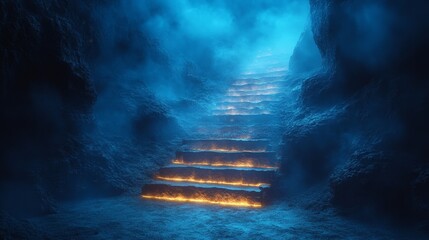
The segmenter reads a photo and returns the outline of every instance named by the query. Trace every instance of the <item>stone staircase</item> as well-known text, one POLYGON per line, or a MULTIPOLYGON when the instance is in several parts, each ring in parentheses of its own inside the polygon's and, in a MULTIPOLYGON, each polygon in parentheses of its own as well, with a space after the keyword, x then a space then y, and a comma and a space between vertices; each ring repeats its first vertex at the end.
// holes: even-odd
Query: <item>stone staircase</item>
POLYGON ((258 58, 256 62, 263 71, 245 73, 232 84, 223 97, 219 98, 213 110, 213 115, 205 117, 201 120, 202 124, 195 129, 195 139, 183 140, 181 148, 177 150, 175 158, 171 164, 160 169, 151 183, 146 184, 142 189, 142 197, 147 199, 182 202, 225 205, 223 206, 256 207, 261 207, 267 202, 270 185, 276 177, 279 164, 273 141, 277 141, 277 114, 272 114, 279 100, 285 74, 285 70, 279 67, 277 62, 272 63, 272 54, 258 58))

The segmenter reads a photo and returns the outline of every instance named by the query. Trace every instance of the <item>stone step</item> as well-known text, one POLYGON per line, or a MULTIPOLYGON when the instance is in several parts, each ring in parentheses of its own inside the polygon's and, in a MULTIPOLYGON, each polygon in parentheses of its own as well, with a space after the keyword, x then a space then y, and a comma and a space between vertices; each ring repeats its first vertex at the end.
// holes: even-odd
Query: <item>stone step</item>
POLYGON ((254 109, 259 109, 263 110, 267 109, 269 110, 279 103, 278 101, 264 101, 256 103, 250 102, 236 102, 232 103, 226 102, 220 102, 216 105, 215 110, 225 110, 244 109, 249 109, 247 110, 254 109))
POLYGON ((273 113, 269 110, 265 109, 232 109, 228 110, 215 110, 211 113, 214 115, 257 115, 265 114, 269 114, 273 113))
POLYGON ((263 203, 265 190, 263 187, 236 187, 220 185, 201 184, 189 183, 183 183, 160 181, 155 181, 145 185, 142 189, 142 197, 148 199, 183 202, 221 205, 225 206, 248 207, 261 207, 263 203))
POLYGON ((236 151, 257 152, 261 152, 266 151, 270 149, 269 140, 249 140, 227 139, 213 139, 207 140, 183 140, 182 144, 183 144, 184 148, 189 150, 208 151, 236 151))
POLYGON ((247 66, 245 69, 242 69, 243 72, 241 73, 248 74, 254 72, 261 72, 264 70, 284 67, 284 62, 282 63, 272 59, 267 59, 265 60, 259 60, 252 63, 248 65, 247 66))
POLYGON ((240 139, 257 139, 270 137, 270 134, 265 133, 261 131, 257 132, 253 132, 249 133, 249 132, 244 133, 234 132, 214 133, 208 132, 200 132, 195 134, 196 137, 201 138, 221 138, 240 139))
POLYGON ((256 168, 242 168, 222 167, 200 166, 179 165, 175 164, 161 168, 154 178, 165 181, 186 182, 190 182, 208 184, 214 184, 238 186, 249 186, 258 187, 269 184, 274 178, 276 173, 276 169, 256 168))
POLYGON ((242 85, 233 85, 227 90, 230 91, 257 91, 272 90, 276 90, 281 88, 283 84, 280 82, 274 82, 270 83, 262 83, 260 84, 250 83, 242 85))
POLYGON ((214 115, 203 118, 203 122, 207 123, 208 124, 238 125, 263 125, 271 122, 278 117, 278 116, 270 114, 260 114, 256 115, 214 115))
POLYGON ((275 125, 263 125, 251 126, 229 125, 223 125, 219 126, 215 125, 211 125, 208 127, 199 127, 195 130, 195 134, 199 134, 199 138, 205 137, 203 138, 229 138, 245 140, 252 139, 258 139, 269 138, 273 136, 276 132, 279 126, 275 125))
POLYGON ((263 77, 259 78, 244 78, 236 79, 232 85, 233 86, 241 86, 249 84, 261 85, 272 84, 281 84, 286 82, 283 77, 263 77))
POLYGON ((227 94, 225 95, 228 97, 236 97, 255 96, 267 96, 279 94, 281 91, 281 89, 277 88, 279 89, 274 89, 256 90, 244 90, 246 91, 240 90, 236 90, 232 89, 228 90, 227 94))
POLYGON ((265 101, 279 101, 281 97, 281 95, 279 94, 272 94, 268 95, 256 95, 236 96, 230 96, 222 97, 220 101, 232 103, 241 102, 246 102, 259 103, 265 101))
POLYGON ((278 165, 275 152, 225 152, 203 151, 176 151, 176 158, 172 163, 179 164, 199 165, 216 166, 248 167, 263 168, 276 168, 278 165))
POLYGON ((268 61, 260 61, 256 62, 252 65, 249 65, 253 68, 246 68, 245 72, 244 72, 240 75, 256 74, 254 73, 267 74, 281 72, 286 72, 288 68, 286 67, 288 66, 280 66, 279 64, 275 65, 272 64, 272 61, 270 64, 268 63, 274 59, 272 59, 267 62, 268 61), (262 71, 257 71, 260 70, 262 71))
POLYGON ((283 69, 272 69, 271 71, 263 72, 247 72, 240 75, 241 78, 253 78, 270 77, 283 77, 287 75, 287 70, 283 69))
POLYGON ((247 71, 245 71, 241 74, 260 74, 276 72, 281 71, 286 71, 287 69, 288 68, 283 65, 285 64, 279 64, 278 62, 268 61, 262 61, 260 62, 254 63, 248 66, 247 71))
POLYGON ((214 111, 221 111, 234 110, 238 111, 253 110, 257 111, 272 110, 273 108, 273 106, 259 106, 255 104, 244 105, 242 106, 244 107, 236 107, 238 106, 234 103, 230 103, 230 104, 219 105, 215 107, 214 106, 214 111))

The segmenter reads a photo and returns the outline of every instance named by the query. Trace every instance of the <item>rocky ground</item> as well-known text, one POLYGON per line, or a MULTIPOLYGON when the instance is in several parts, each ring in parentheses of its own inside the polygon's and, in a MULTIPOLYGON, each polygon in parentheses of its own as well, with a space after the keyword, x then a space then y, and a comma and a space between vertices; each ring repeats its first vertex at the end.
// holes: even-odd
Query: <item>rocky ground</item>
POLYGON ((342 218, 330 211, 317 212, 310 210, 305 210, 282 203, 275 203, 260 209, 232 208, 226 208, 213 206, 146 201, 137 196, 123 196, 125 197, 108 198, 64 203, 59 208, 61 213, 35 218, 28 220, 38 231, 39 236, 46 239, 420 239, 419 236, 411 235, 407 232, 399 232, 398 230, 381 228, 379 225, 369 226, 350 220, 342 218))

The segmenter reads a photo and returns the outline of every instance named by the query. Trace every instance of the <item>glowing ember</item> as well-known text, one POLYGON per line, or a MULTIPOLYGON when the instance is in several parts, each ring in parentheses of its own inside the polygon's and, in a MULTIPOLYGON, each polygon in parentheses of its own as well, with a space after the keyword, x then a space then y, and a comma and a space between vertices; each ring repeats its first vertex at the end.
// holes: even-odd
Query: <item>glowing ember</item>
POLYGON ((194 183, 211 184, 230 185, 236 186, 255 187, 259 187, 265 185, 269 185, 266 183, 247 183, 242 180, 240 181, 233 182, 214 180, 210 180, 212 179, 207 180, 197 179, 193 176, 185 178, 181 177, 168 177, 156 176, 157 179, 162 180, 180 182, 190 182, 194 183))
POLYGON ((193 165, 209 166, 220 167, 220 166, 225 167, 233 167, 250 168, 254 167, 255 168, 259 168, 276 169, 277 167, 260 164, 256 164, 252 161, 251 160, 247 161, 225 162, 211 162, 207 161, 193 162, 183 162, 185 161, 178 159, 176 159, 171 162, 174 164, 193 165))
POLYGON ((203 196, 187 197, 180 195, 175 195, 163 194, 161 195, 142 195, 143 198, 169 201, 182 202, 186 202, 206 204, 211 204, 227 206, 240 207, 251 207, 258 208, 262 207, 262 203, 255 202, 243 197, 244 198, 236 198, 238 197, 231 198, 220 196, 212 198, 208 198, 203 196))

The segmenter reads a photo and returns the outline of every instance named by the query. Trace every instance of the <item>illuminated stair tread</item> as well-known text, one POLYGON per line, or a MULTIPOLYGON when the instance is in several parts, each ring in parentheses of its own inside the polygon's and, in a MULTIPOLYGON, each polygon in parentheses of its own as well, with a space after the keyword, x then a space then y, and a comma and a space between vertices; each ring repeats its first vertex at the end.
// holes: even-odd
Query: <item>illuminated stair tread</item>
POLYGON ((200 163, 205 163, 208 165, 230 165, 235 164, 248 167, 277 167, 276 163, 277 161, 275 152, 223 152, 201 151, 176 151, 176 163, 186 164, 193 163, 201 165, 200 163))
POLYGON ((256 92, 258 91, 271 89, 280 90, 283 84, 287 83, 286 82, 285 80, 266 80, 266 78, 260 78, 258 79, 242 79, 238 80, 232 84, 231 88, 227 91, 229 92, 227 93, 236 91, 251 92, 255 91, 256 92))
POLYGON ((286 82, 283 77, 260 77, 258 78, 236 78, 234 82, 233 81, 232 86, 237 86, 244 85, 249 83, 260 84, 268 84, 280 82, 286 82))
POLYGON ((252 72, 243 74, 242 73, 240 77, 269 77, 285 76, 287 72, 286 70, 279 70, 278 71, 262 72, 260 73, 256 72, 252 72))
POLYGON ((230 110, 217 110, 213 111, 213 115, 254 115, 267 114, 271 114, 271 111, 269 110, 257 109, 234 109, 230 110))
POLYGON ((275 73, 285 73, 287 69, 283 67, 281 68, 271 69, 267 69, 263 72, 259 72, 253 71, 249 72, 245 73, 247 72, 241 74, 242 76, 257 75, 269 75, 275 73))
POLYGON ((255 95, 235 96, 227 96, 222 99, 223 101, 231 103, 240 102, 247 102, 256 103, 264 101, 277 101, 280 99, 280 95, 278 94, 271 94, 269 95, 255 95))
POLYGON ((277 95, 280 93, 280 89, 279 89, 273 88, 275 89, 257 90, 248 90, 244 91, 240 90, 236 91, 229 91, 226 96, 229 97, 240 97, 259 96, 270 96, 277 95))
POLYGON ((269 111, 273 110, 273 107, 260 107, 256 105, 252 104, 250 105, 236 106, 236 104, 224 104, 226 105, 221 105, 216 107, 214 110, 215 112, 218 111, 228 111, 232 110, 239 111, 252 111, 250 110, 259 111, 269 111))
POLYGON ((203 184, 196 185, 172 184, 158 182, 145 185, 142 190, 142 197, 148 199, 168 201, 193 203, 208 204, 236 207, 262 207, 263 197, 264 196, 262 188, 252 188, 244 189, 225 187, 219 188, 219 186, 215 187, 207 187, 203 184))
POLYGON ((267 185, 274 179, 276 172, 274 169, 270 171, 266 171, 259 169, 245 168, 207 168, 195 166, 170 165, 160 169, 155 178, 161 180, 179 182, 191 182, 205 184, 213 184, 239 186, 250 186, 257 187, 267 185))
POLYGON ((214 189, 221 192, 221 191, 225 190, 230 192, 234 191, 243 192, 249 192, 258 193, 262 192, 264 188, 267 188, 264 186, 259 187, 235 186, 224 185, 214 184, 203 184, 199 183, 181 182, 166 181, 158 180, 154 180, 147 185, 161 185, 172 188, 181 187, 186 187, 202 189, 214 189))
POLYGON ((196 165, 176 164, 169 164, 171 165, 166 165, 166 167, 171 167, 182 168, 180 167, 186 168, 190 167, 194 168, 209 169, 218 170, 222 170, 226 169, 226 170, 230 169, 234 170, 251 171, 266 171, 273 172, 277 171, 277 168, 267 168, 247 167, 238 167, 218 166, 214 166, 196 165))
POLYGON ((249 83, 244 85, 240 85, 234 86, 229 89, 229 92, 242 92, 261 91, 276 90, 280 90, 282 84, 278 82, 277 83, 267 84, 257 84, 249 83))
POLYGON ((248 140, 226 139, 211 139, 209 140, 183 140, 183 144, 186 149, 197 150, 204 150, 208 151, 215 150, 213 151, 219 150, 230 151, 234 150, 235 151, 265 151, 270 149, 269 140, 248 140))
POLYGON ((271 106, 278 104, 278 101, 264 101, 260 102, 256 102, 258 103, 252 102, 232 102, 234 103, 228 102, 219 102, 217 105, 217 107, 221 107, 226 108, 230 107, 239 108, 255 108, 266 109, 270 109, 271 106))
POLYGON ((265 138, 272 137, 272 134, 277 131, 278 125, 255 126, 258 124, 247 123, 245 126, 241 124, 230 125, 222 124, 210 124, 210 127, 201 127, 196 130, 195 134, 199 134, 198 138, 199 137, 210 138, 229 138, 248 139, 265 138))
MULTIPOLYGON (((268 129, 278 127, 278 123, 276 126, 275 124, 269 125, 267 124, 263 125, 259 125, 255 123, 237 124, 233 122, 229 123, 219 122, 211 124, 208 126, 203 126, 196 129, 196 131, 201 132, 205 132, 209 131, 214 133, 214 131, 219 132, 223 132, 233 134, 243 133, 243 131, 249 131, 248 133, 252 132, 265 131, 265 129, 268 129)), ((226 137, 218 136, 218 138, 228 138, 245 139, 247 138, 237 137, 226 137)), ((267 138, 265 137, 258 137, 261 138, 267 138)), ((215 136, 211 138, 216 138, 215 136)))
POLYGON ((250 125, 255 125, 257 126, 264 125, 271 122, 273 119, 278 118, 278 116, 271 114, 257 114, 253 115, 213 115, 205 118, 205 121, 213 125, 217 124, 232 125, 239 125, 243 126, 250 125))
POLYGON ((209 120, 211 119, 212 121, 223 120, 228 120, 233 119, 238 121, 239 120, 243 122, 255 121, 260 120, 267 120, 265 119, 272 117, 276 117, 272 114, 255 114, 251 115, 217 115, 209 116, 205 119, 209 120))

